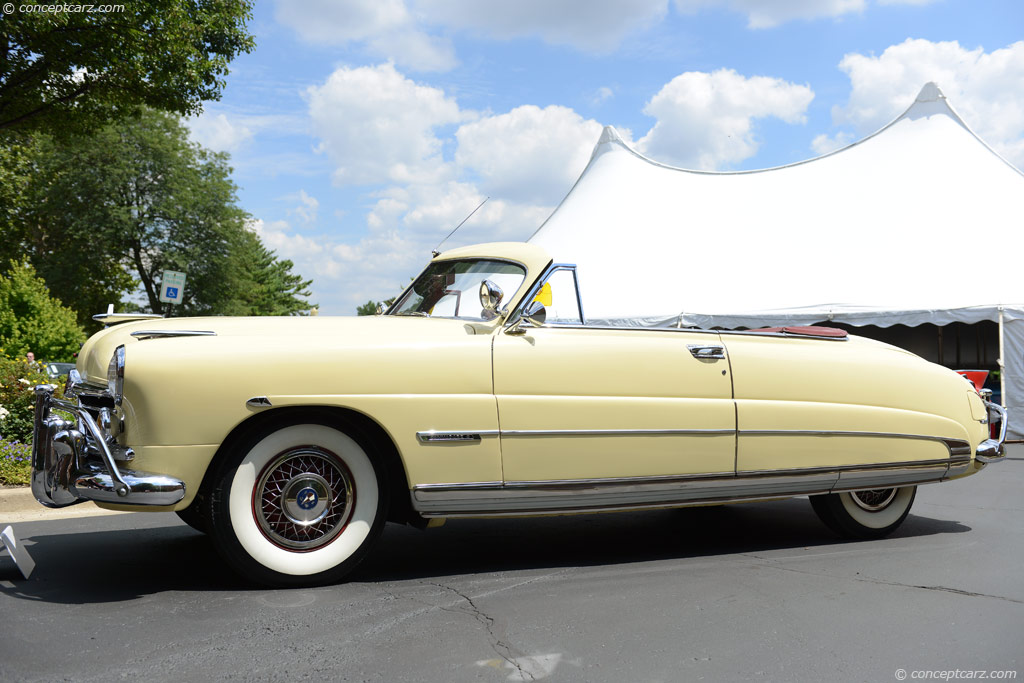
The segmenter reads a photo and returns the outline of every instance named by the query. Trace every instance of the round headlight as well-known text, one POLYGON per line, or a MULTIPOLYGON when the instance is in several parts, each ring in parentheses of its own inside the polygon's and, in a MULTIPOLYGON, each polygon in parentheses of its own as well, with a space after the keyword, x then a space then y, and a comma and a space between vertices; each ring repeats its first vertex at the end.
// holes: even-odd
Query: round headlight
POLYGON ((123 396, 125 357, 125 348, 123 345, 116 348, 108 366, 107 378, 108 382, 108 390, 117 405, 121 404, 123 396))

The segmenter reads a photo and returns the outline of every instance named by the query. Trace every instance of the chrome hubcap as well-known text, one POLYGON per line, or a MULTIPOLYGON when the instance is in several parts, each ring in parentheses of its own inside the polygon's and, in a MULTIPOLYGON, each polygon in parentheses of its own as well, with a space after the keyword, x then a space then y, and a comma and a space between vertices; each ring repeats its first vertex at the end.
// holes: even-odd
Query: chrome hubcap
POLYGON ((354 507, 354 487, 351 474, 335 455, 317 447, 308 446, 284 451, 266 466, 258 479, 253 496, 253 513, 264 535, 278 546, 293 550, 307 551, 316 549, 332 541, 349 521, 354 507))
POLYGON ((857 506, 867 511, 878 511, 884 509, 892 502, 896 495, 898 489, 892 488, 887 489, 879 489, 853 492, 850 494, 853 501, 857 506))

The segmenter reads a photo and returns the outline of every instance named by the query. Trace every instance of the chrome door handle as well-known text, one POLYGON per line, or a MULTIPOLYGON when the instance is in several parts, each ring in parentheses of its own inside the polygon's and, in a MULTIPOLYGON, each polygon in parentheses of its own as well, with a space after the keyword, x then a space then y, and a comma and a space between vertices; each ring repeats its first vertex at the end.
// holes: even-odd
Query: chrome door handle
POLYGON ((725 359, 725 348, 720 345, 712 345, 690 344, 688 348, 693 356, 698 359, 725 359))

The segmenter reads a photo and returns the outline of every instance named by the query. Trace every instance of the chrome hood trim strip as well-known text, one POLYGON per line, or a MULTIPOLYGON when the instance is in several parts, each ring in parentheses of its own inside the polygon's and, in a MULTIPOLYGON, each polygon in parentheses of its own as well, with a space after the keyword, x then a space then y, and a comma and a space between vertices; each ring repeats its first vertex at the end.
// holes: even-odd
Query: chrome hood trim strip
POLYGON ((141 340, 155 338, 185 337, 188 336, 216 336, 216 332, 205 330, 142 330, 129 333, 131 336, 141 340))

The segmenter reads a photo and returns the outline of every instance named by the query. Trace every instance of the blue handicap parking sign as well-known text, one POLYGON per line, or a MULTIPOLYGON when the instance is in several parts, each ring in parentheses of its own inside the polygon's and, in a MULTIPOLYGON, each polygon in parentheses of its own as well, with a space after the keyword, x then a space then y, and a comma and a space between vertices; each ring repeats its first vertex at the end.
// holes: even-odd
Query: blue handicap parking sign
POLYGON ((178 298, 178 287, 166 287, 166 292, 165 296, 168 298, 178 298))

